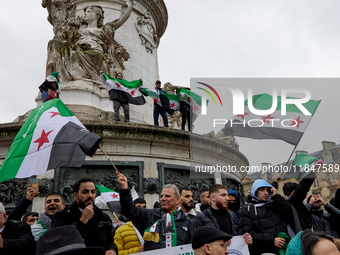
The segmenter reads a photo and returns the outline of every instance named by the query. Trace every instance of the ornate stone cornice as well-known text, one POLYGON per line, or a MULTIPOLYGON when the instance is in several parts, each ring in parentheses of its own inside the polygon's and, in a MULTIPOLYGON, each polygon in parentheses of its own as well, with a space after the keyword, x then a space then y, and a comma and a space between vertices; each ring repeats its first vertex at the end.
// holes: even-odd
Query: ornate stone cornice
POLYGON ((156 27, 156 31, 158 38, 161 38, 165 31, 167 26, 168 20, 168 14, 166 6, 163 0, 138 0, 141 4, 147 7, 154 19, 156 27))

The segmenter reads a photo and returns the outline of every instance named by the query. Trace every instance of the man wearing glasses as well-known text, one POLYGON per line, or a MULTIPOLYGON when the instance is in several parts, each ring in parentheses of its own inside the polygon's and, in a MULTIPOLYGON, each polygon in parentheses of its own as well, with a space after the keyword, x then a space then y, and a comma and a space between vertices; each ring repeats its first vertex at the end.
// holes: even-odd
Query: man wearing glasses
POLYGON ((222 255, 229 254, 227 247, 228 242, 232 237, 231 235, 227 234, 216 228, 208 226, 204 226, 196 229, 193 235, 193 239, 192 246, 195 255, 222 255))

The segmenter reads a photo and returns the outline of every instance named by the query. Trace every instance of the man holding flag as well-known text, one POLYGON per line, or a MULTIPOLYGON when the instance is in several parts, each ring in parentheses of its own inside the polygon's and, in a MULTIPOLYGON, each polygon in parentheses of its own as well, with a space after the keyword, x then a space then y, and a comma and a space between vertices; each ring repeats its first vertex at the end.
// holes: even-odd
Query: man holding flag
POLYGON ((173 112, 179 110, 180 106, 180 100, 179 96, 172 94, 168 93, 165 91, 161 89, 161 83, 158 79, 155 84, 155 88, 154 89, 140 88, 141 93, 146 96, 150 96, 154 101, 154 111, 153 115, 154 119, 154 125, 159 126, 159 113, 162 116, 165 128, 166 127, 168 127, 168 122, 167 113, 171 115, 171 116, 175 113, 173 112))
POLYGON ((192 238, 193 228, 189 218, 184 213, 179 206, 180 199, 179 190, 175 185, 169 184, 164 186, 160 196, 161 209, 147 209, 139 207, 136 207, 132 200, 130 189, 128 187, 128 182, 126 177, 120 172, 117 179, 121 187, 120 196, 120 200, 122 208, 122 212, 126 217, 135 222, 142 228, 146 230, 143 236, 145 241, 144 248, 145 251, 163 248, 168 248, 180 245, 191 243, 192 238))
MULTIPOLYGON (((168 127, 168 120, 166 110, 155 101, 154 102, 154 111, 153 115, 154 119, 154 125, 159 126, 159 121, 158 123, 159 118, 159 114, 162 116, 165 128, 166 127, 168 127)), ((159 94, 164 93, 165 91, 161 89, 161 81, 159 80, 158 79, 155 83, 155 89, 158 93, 159 94)))
POLYGON ((101 71, 101 77, 102 81, 106 86, 110 98, 113 102, 113 104, 115 115, 115 121, 120 121, 119 110, 121 106, 124 111, 124 122, 130 122, 129 111, 129 103, 137 105, 142 105, 146 103, 146 102, 142 94, 139 90, 139 87, 143 86, 142 79, 130 82, 123 80, 123 77, 121 73, 117 73, 114 79, 109 75, 101 71))

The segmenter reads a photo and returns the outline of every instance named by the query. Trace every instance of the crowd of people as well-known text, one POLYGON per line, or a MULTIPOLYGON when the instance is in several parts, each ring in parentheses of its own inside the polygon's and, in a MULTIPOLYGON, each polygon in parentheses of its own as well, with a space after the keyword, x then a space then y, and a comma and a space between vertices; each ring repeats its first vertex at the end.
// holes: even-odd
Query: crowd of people
POLYGON ((316 175, 312 172, 298 183, 286 182, 283 187, 286 199, 277 192, 277 183, 269 183, 261 179, 255 180, 244 205, 237 192, 219 184, 214 184, 208 189, 200 190, 199 202, 194 205, 193 192, 187 187, 178 187, 172 184, 164 185, 160 195, 160 200, 149 210, 144 199, 140 198, 133 200, 127 178, 120 172, 117 179, 121 188, 119 193, 121 208, 121 214, 118 220, 112 224, 111 218, 95 205, 96 191, 95 181, 85 176, 73 184, 73 202, 66 207, 62 195, 55 193, 48 194, 45 199, 44 213, 28 212, 33 200, 39 193, 29 186, 26 195, 7 216, 4 206, 0 203, 0 254, 88 254, 123 255, 190 244, 196 255, 207 254, 217 255, 228 254, 228 247, 233 241, 232 236, 241 236, 251 255, 264 254, 339 254, 340 214, 340 186, 330 203, 325 203, 320 194, 314 192, 308 198, 307 195, 316 175))

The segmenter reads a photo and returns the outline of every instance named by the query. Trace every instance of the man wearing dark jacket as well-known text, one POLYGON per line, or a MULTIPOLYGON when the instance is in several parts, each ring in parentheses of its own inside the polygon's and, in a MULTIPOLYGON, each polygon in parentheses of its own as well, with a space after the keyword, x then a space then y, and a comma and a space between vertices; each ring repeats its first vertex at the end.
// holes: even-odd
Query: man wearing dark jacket
POLYGON ((291 205, 282 197, 277 192, 277 190, 264 180, 259 179, 254 182, 251 191, 251 193, 248 197, 248 203, 242 208, 240 218, 240 225, 244 232, 249 232, 253 238, 253 244, 249 246, 250 254, 255 255, 259 255, 263 253, 270 253, 279 254, 279 249, 283 247, 285 243, 285 238, 278 237, 280 232, 289 237, 289 233, 287 228, 287 224, 291 224, 293 217, 293 213, 291 205))
POLYGON ((5 209, 2 203, 0 203, 0 254, 4 255, 35 254, 35 243, 31 231, 30 227, 27 223, 14 221, 10 220, 5 221, 7 217, 5 209))
POLYGON ((205 188, 200 190, 200 195, 199 200, 200 198, 200 203, 197 203, 195 206, 195 210, 196 214, 203 212, 206 208, 207 210, 211 204, 210 196, 209 195, 209 189, 207 188, 205 188))
POLYGON ((340 238, 337 233, 337 228, 339 225, 340 211, 332 205, 328 203, 325 203, 319 193, 314 191, 307 201, 309 203, 306 205, 307 209, 311 216, 313 230, 317 231, 316 230, 324 232, 336 238, 340 238), (323 206, 327 212, 324 212, 321 206, 323 206))
MULTIPOLYGON (((168 127, 168 121, 167 114, 165 109, 155 102, 154 103, 154 115, 153 113, 154 121, 154 125, 159 126, 159 114, 162 116, 165 128, 166 127, 168 127)), ((161 96, 162 93, 165 93, 165 91, 161 89, 161 81, 157 80, 155 83, 155 89, 158 93, 160 95, 160 99, 162 99, 161 96)))
POLYGON ((307 209, 303 202, 306 197, 309 190, 315 179, 315 173, 313 172, 308 172, 310 173, 306 174, 299 184, 294 183, 290 182, 284 184, 283 188, 284 194, 288 197, 287 201, 294 207, 297 213, 301 226, 302 230, 309 229, 313 228, 312 227, 312 221, 310 213, 307 209))
POLYGON ((27 210, 32 203, 32 201, 39 193, 35 191, 32 187, 29 187, 26 194, 26 197, 23 197, 22 199, 11 212, 8 216, 7 218, 10 220, 14 220, 19 221, 21 220, 25 213, 27 213, 27 210))
POLYGON ((73 197, 75 200, 71 205, 60 211, 55 214, 52 221, 52 229, 64 225, 75 225, 84 239, 85 243, 87 247, 96 246, 101 246, 106 250, 105 255, 117 255, 117 247, 114 242, 112 231, 112 222, 109 216, 101 211, 94 203, 96 194, 95 185, 94 181, 89 178, 82 178, 76 182, 73 187, 73 197))
MULTIPOLYGON (((238 235, 242 234, 242 230, 238 227, 238 219, 235 213, 228 209, 228 204, 229 200, 227 188, 224 186, 219 184, 215 184, 210 187, 209 192, 210 197, 211 201, 211 206, 198 215, 192 220, 192 224, 197 228, 203 226, 209 226, 214 227, 228 234, 233 235, 238 235)), ((244 238, 247 245, 250 245, 252 242, 252 238, 249 233, 245 233, 244 238)))
POLYGON ((183 212, 191 219, 195 217, 196 215, 196 213, 194 209, 193 200, 193 194, 188 187, 184 186, 179 188, 180 196, 180 206, 183 212))
POLYGON ((184 213, 179 206, 179 190, 175 185, 169 184, 164 186, 160 196, 161 209, 147 209, 135 206, 132 200, 130 189, 128 187, 128 182, 126 177, 121 172, 118 176, 118 182, 121 186, 120 197, 120 201, 123 214, 131 220, 141 228, 146 229, 143 238, 145 240, 144 251, 176 246, 191 243, 193 228, 189 218, 184 213))
POLYGON ((228 204, 228 209, 235 213, 239 219, 240 216, 240 208, 241 202, 239 197, 236 191, 234 190, 228 190, 229 201, 228 204))

